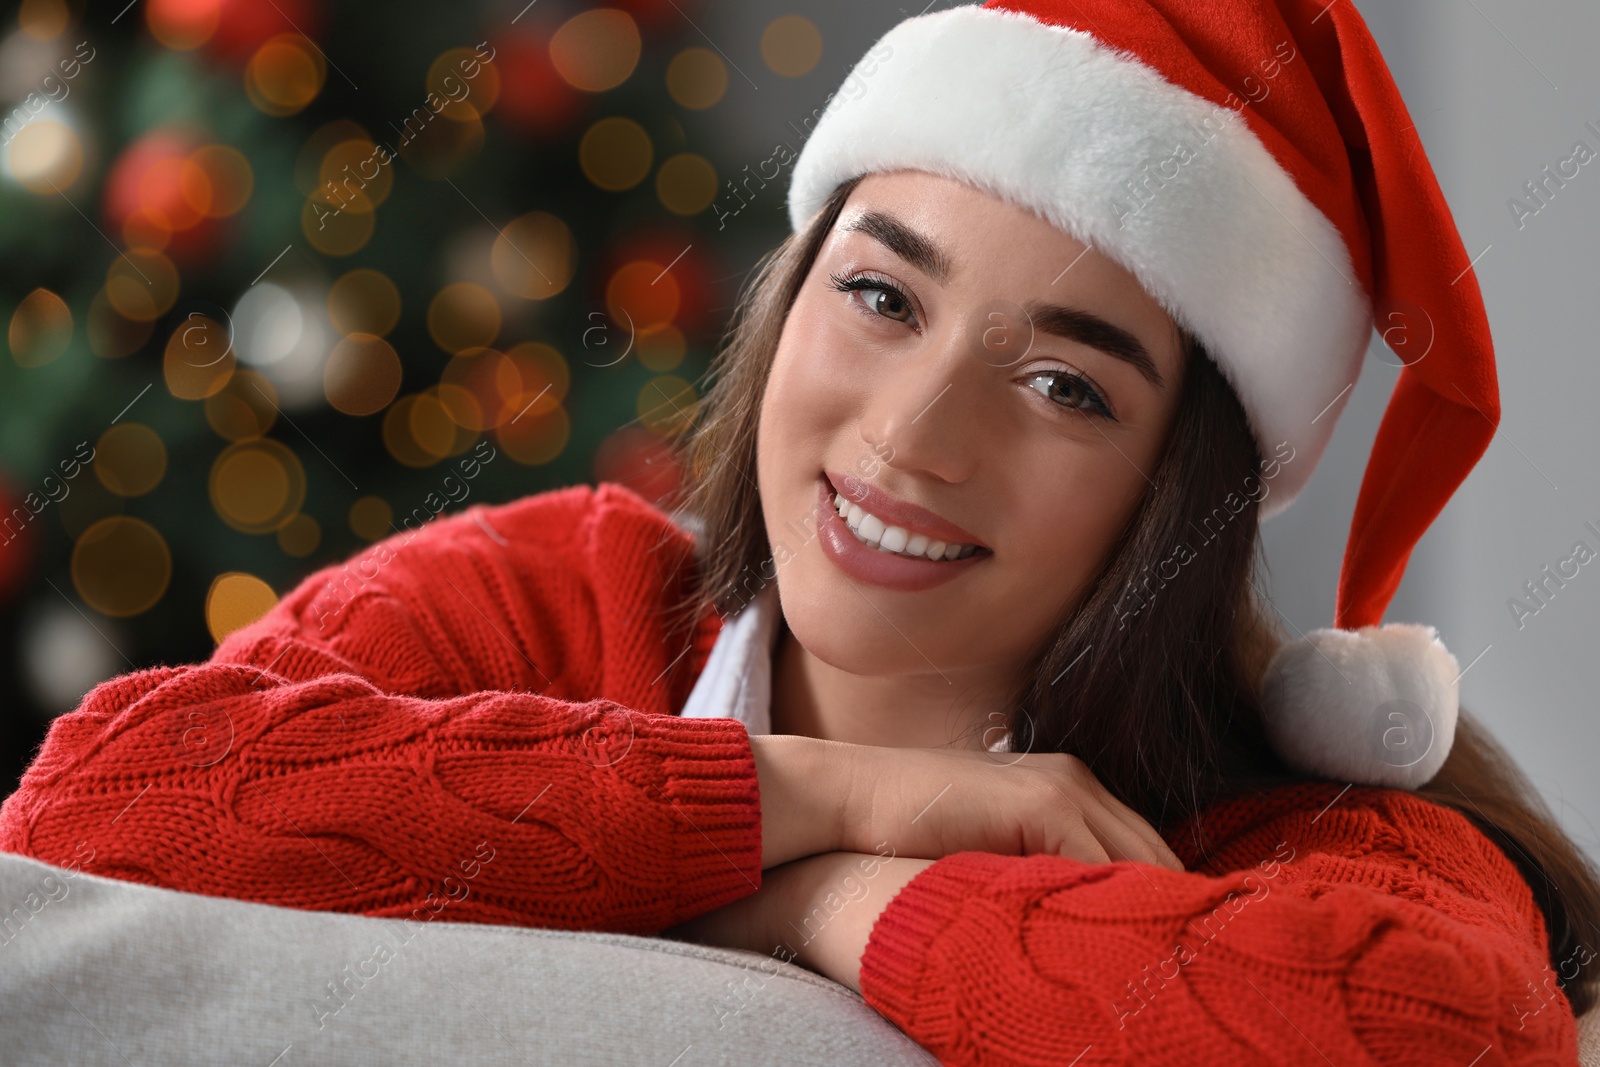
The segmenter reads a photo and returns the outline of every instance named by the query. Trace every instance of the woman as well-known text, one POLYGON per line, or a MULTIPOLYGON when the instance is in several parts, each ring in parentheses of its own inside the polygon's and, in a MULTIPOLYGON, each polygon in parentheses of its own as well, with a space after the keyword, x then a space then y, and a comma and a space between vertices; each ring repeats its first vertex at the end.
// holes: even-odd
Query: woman
MULTIPOLYGON (((1086 1, 1024 12, 988 5, 908 19, 887 36, 858 97, 835 99, 797 163, 790 205, 797 232, 767 260, 745 296, 688 450, 693 482, 676 521, 621 486, 571 487, 444 519, 314 575, 202 664, 156 668, 104 682, 59 721, 0 816, 0 847, 61 864, 93 845, 84 871, 303 908, 670 935, 776 954, 848 984, 944 1063, 1197 1062, 1574 1063, 1574 1014, 1588 1009, 1600 887, 1490 737, 1456 710, 1447 653, 1407 629, 1356 630, 1381 615, 1414 539, 1484 447, 1482 426, 1442 417, 1407 435, 1434 370, 1489 358, 1480 304, 1444 304, 1460 249, 1426 167, 1402 174, 1392 84, 1351 6, 1245 3, 1223 28, 1194 5, 1086 1), (1340 592, 1340 627, 1284 643, 1251 593, 1258 520, 1304 487, 1371 331, 1369 298, 1414 292, 1453 308, 1432 362, 1412 360, 1387 419, 1376 450, 1367 488, 1395 478, 1410 498, 1364 491, 1340 592), (1140 161, 1205 98, 1174 85, 1201 53, 1219 68, 1207 89, 1218 104, 1243 63, 1251 105, 1140 185, 1140 161), (1371 173, 1271 127, 1279 152, 1322 167, 1313 203, 1261 145, 1261 116, 1305 116, 1362 143, 1371 173), (1363 90, 1339 98, 1338 63, 1363 90), (1407 486, 1418 462, 1448 473, 1407 486), (1476 443, 1441 463, 1430 447, 1476 443)), ((1492 414, 1493 368, 1480 363, 1455 379, 1492 414)))

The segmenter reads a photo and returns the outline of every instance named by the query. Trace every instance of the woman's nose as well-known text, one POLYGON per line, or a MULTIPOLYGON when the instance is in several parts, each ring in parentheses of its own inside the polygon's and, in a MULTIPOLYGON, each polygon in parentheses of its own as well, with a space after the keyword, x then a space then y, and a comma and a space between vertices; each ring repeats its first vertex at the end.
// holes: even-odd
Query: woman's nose
POLYGON ((990 380, 1012 362, 1019 339, 1009 324, 986 318, 981 312, 957 322, 947 322, 939 331, 930 331, 923 344, 893 361, 873 381, 873 393, 864 408, 859 430, 863 440, 888 457, 885 462, 896 468, 925 470, 948 482, 963 481, 977 461, 987 436, 984 408, 990 401, 990 380))

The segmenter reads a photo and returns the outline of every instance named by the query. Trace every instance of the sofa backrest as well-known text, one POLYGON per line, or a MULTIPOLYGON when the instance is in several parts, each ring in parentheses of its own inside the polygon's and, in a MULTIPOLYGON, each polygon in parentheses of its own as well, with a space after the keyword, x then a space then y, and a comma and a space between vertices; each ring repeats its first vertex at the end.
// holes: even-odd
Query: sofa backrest
POLYGON ((745 1064, 771 1062, 872 1067, 932 1064, 936 1061, 851 991, 798 966, 759 954, 717 949, 666 939, 450 922, 447 907, 429 922, 299 910, 186 893, 77 872, 0 852, 0 1062, 125 1067, 128 1062, 186 1066, 218 1063, 380 1065, 408 1062, 462 1062, 491 1067, 555 1063, 745 1064))
MULTIPOLYGON (((0 852, 0 1060, 6 1063, 124 1067, 130 1062, 188 1067, 225 1062, 290 1067, 298 1062, 340 1067, 387 1067, 398 1062, 466 1062, 486 1067, 581 1063, 648 1063, 668 1067, 765 1063, 838 1067, 928 1067, 937 1061, 845 987, 774 957, 647 937, 450 922, 447 906, 430 922, 300 910, 186 893, 82 873, 0 852)), ((1579 1018, 1580 1064, 1600 1067, 1600 1009, 1579 1018)))

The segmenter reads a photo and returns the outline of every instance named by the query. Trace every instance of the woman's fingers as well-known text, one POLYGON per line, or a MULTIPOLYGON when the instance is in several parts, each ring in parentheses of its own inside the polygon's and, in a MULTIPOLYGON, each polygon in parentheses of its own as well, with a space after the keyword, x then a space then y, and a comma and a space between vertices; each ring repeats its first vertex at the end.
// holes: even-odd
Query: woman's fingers
POLYGON ((1098 842, 1103 856, 1098 862, 1133 861, 1157 865, 1181 871, 1182 867, 1176 856, 1149 823, 1107 790, 1082 767, 1063 777, 1053 777, 1050 783, 1057 807, 1071 810, 1098 842))
MULTIPOLYGON (((1104 792, 1100 798, 1108 808, 1108 818, 1132 836, 1130 843, 1132 848, 1126 858, 1162 866, 1179 871, 1184 870, 1181 862, 1171 848, 1152 826, 1129 807, 1108 792, 1104 792)), ((1119 834, 1118 841, 1130 840, 1119 834)))
POLYGON ((1063 842, 1057 851, 1059 855, 1089 863, 1105 863, 1113 861, 1104 839, 1094 825, 1093 821, 1081 811, 1074 811, 1062 817, 1063 842))
POLYGON ((1113 860, 1129 860, 1181 870, 1182 868, 1175 855, 1146 824, 1142 826, 1129 823, 1108 809, 1101 816, 1104 822, 1091 822, 1113 860))
MULTIPOLYGON (((1028 754, 1002 767, 978 752, 845 746, 849 762, 844 768, 840 832, 847 850, 867 852, 889 839, 902 854, 931 860, 960 851, 984 851, 1007 855, 1058 854, 1093 863, 1132 861, 1183 870, 1176 856, 1148 822, 1110 793, 1081 760, 1064 753, 1028 754)), ((800 787, 829 793, 828 786, 801 778, 800 787)))
POLYGON ((1064 809, 1058 816, 1067 826, 1078 828, 1068 836, 1076 844, 1087 838, 1094 843, 1086 848, 1087 854, 1073 853, 1074 857, 1089 862, 1112 862, 1128 860, 1159 864, 1159 856, 1149 842, 1131 825, 1090 796, 1073 797, 1063 792, 1058 803, 1058 810, 1064 809))

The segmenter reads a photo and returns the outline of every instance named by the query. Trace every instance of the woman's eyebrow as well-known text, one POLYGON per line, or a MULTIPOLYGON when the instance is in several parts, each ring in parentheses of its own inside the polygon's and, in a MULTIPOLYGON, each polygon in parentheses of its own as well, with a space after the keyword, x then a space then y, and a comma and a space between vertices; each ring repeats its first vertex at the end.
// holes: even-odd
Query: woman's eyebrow
POLYGON ((1164 387, 1164 381, 1148 351, 1134 335, 1088 311, 1039 301, 1029 301, 1022 308, 1037 331, 1057 336, 1091 347, 1129 364, 1158 389, 1164 387))
MULTIPOLYGON (((1039 301, 1029 301, 1023 308, 1036 330, 1095 348, 1134 367, 1157 388, 1164 387, 1164 381, 1148 351, 1134 335, 1088 311, 1039 301)), ((889 214, 876 210, 868 210, 841 226, 843 230, 861 232, 873 238, 901 258, 942 284, 947 282, 952 272, 950 256, 932 240, 889 214)))
POLYGON ((887 247, 891 251, 942 284, 947 282, 951 273, 951 259, 937 244, 892 216, 878 210, 868 210, 841 227, 843 230, 863 232, 887 247))

